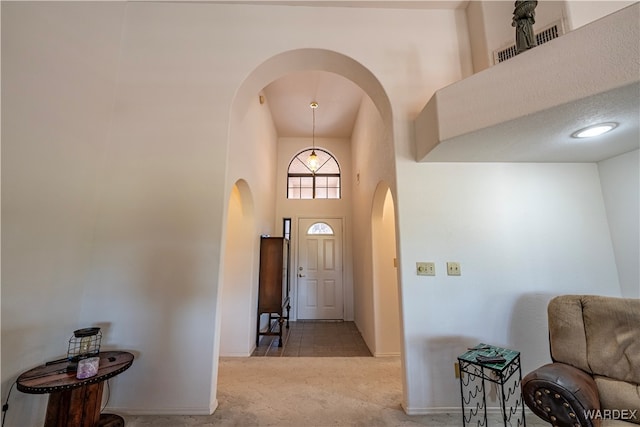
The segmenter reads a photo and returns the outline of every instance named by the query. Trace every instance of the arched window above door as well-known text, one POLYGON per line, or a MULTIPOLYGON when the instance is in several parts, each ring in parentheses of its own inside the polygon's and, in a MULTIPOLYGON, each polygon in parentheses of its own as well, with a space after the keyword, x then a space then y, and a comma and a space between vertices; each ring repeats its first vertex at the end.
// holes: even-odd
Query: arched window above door
POLYGON ((308 236, 309 235, 335 235, 334 231, 330 225, 326 223, 322 222, 316 222, 309 227, 307 231, 308 236))
POLYGON ((298 152, 289 164, 287 180, 287 199, 339 199, 341 196, 341 183, 340 168, 336 159, 328 152, 322 149, 316 147, 315 152, 318 158, 319 166, 315 173, 308 167, 307 160, 313 150, 309 149, 298 152))

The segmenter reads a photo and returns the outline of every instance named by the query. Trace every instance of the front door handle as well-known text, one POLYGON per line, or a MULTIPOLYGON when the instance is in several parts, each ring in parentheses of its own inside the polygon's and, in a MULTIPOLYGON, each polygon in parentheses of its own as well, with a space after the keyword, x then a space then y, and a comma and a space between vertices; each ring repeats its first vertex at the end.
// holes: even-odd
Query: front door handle
POLYGON ((299 272, 298 277, 305 277, 305 275, 304 274, 300 274, 299 272))

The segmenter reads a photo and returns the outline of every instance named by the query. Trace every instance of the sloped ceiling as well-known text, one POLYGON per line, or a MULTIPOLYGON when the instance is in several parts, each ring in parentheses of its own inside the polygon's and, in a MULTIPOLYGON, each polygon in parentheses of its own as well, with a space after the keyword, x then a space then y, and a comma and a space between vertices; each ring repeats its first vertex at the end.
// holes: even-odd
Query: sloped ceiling
POLYGON ((316 124, 315 133, 316 137, 335 138, 350 138, 352 133, 363 95, 363 91, 356 84, 341 76, 333 73, 322 71, 306 71, 289 74, 269 84, 263 91, 271 112, 277 132, 280 137, 312 137, 312 130, 313 114, 310 104, 313 100, 319 104, 315 112, 315 120, 316 124))

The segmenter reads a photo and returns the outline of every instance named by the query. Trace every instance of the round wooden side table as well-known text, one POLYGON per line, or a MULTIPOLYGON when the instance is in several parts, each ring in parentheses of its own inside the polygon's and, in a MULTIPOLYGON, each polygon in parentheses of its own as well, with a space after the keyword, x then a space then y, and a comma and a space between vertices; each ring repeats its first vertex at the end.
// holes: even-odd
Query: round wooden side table
POLYGON ((21 374, 18 378, 16 384, 19 391, 32 394, 50 394, 48 402, 44 426, 49 427, 115 427, 124 426, 124 420, 118 415, 100 413, 104 381, 125 371, 132 365, 134 357, 132 353, 121 351, 108 351, 99 353, 100 361, 97 375, 84 379, 76 379, 76 372, 67 372, 67 359, 39 366, 21 374))

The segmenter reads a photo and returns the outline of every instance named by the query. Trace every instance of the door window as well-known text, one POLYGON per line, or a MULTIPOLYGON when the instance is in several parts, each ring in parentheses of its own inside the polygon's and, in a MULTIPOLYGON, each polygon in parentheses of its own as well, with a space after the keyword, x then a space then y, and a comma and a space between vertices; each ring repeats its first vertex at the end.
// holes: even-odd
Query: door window
POLYGON ((309 235, 334 235, 334 232, 332 228, 326 223, 322 222, 318 222, 313 224, 308 228, 307 233, 309 235))

